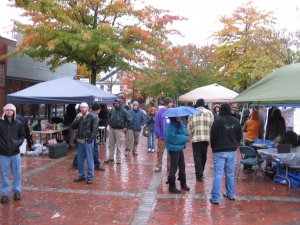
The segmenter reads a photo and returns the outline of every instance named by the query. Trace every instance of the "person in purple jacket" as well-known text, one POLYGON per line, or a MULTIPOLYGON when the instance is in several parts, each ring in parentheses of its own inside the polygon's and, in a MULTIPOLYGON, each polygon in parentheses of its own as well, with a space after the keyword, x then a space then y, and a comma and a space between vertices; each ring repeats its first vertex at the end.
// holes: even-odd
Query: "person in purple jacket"
MULTIPOLYGON (((170 122, 168 118, 164 118, 163 115, 166 111, 169 108, 173 107, 173 102, 172 98, 168 97, 167 96, 164 100, 164 107, 159 109, 157 113, 156 114, 154 127, 157 140, 157 161, 156 165, 155 172, 161 172, 162 166, 162 159, 165 148, 165 132, 167 127, 169 123, 170 122)), ((167 159, 167 167, 169 170, 170 166, 170 159, 168 154, 167 159)))

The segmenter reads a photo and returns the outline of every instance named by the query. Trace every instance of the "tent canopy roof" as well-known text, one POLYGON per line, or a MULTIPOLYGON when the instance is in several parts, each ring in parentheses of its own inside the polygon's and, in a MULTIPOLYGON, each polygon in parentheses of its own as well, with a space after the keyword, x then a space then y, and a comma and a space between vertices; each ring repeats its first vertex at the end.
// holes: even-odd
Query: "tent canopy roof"
POLYGON ((262 104, 283 103, 300 103, 300 93, 299 89, 300 85, 300 63, 295 63, 278 69, 265 77, 247 89, 231 101, 236 102, 250 102, 262 104))
POLYGON ((186 102, 194 102, 198 100, 196 99, 202 98, 207 102, 225 102, 229 101, 238 95, 238 93, 222 86, 218 84, 215 83, 213 84, 197 88, 183 95, 179 96, 179 101, 186 102))
POLYGON ((75 80, 71 77, 64 77, 56 79, 45 82, 42 82, 17 92, 7 95, 7 102, 23 104, 65 104, 85 102, 92 104, 93 102, 112 103, 116 96, 106 92, 99 88, 93 85, 77 80, 75 80))

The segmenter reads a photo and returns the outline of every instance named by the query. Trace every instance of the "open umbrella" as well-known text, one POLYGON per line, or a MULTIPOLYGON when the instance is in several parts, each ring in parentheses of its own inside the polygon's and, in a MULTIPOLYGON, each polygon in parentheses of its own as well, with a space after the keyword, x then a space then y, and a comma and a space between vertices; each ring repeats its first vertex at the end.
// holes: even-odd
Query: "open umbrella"
POLYGON ((202 111, 192 107, 182 106, 178 107, 172 108, 167 109, 167 110, 163 115, 163 117, 180 117, 187 116, 195 114, 201 113, 202 111))

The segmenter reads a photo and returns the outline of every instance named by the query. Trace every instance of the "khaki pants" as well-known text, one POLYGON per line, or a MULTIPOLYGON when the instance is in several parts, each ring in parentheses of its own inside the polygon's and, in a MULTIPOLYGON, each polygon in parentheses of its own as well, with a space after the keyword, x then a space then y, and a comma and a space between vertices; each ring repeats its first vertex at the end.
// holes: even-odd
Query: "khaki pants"
POLYGON ((139 144, 140 131, 127 130, 126 137, 126 151, 133 151, 131 152, 135 153, 137 152, 138 142, 139 144))
POLYGON ((109 151, 109 155, 108 159, 114 159, 115 148, 116 146, 116 160, 119 161, 121 160, 121 151, 123 151, 125 139, 125 133, 123 129, 114 129, 110 127, 109 128, 109 134, 108 136, 109 140, 108 147, 109 151))
MULTIPOLYGON (((160 139, 157 139, 157 162, 156 167, 161 169, 162 167, 162 160, 165 149, 165 141, 160 139)), ((170 159, 169 152, 167 155, 167 168, 169 171, 170 167, 170 163, 171 165, 170 159)))

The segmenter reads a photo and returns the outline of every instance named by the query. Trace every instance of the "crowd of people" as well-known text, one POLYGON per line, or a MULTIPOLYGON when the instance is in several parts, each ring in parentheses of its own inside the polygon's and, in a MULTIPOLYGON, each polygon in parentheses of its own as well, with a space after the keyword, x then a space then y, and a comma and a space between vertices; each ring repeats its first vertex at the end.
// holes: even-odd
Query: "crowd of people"
MULTIPOLYGON (((228 103, 216 104, 209 110, 203 99, 198 99, 195 106, 201 113, 191 115, 187 118, 177 117, 163 117, 166 111, 174 106, 172 98, 166 97, 163 102, 163 107, 158 107, 153 100, 147 106, 145 111, 141 110, 138 102, 134 101, 130 107, 124 107, 121 99, 114 100, 113 106, 109 111, 104 104, 94 103, 91 107, 83 101, 77 110, 73 104, 68 105, 64 121, 69 128, 66 138, 70 147, 76 148, 76 155, 71 166, 78 169, 78 175, 73 182, 86 182, 86 184, 93 184, 94 170, 106 171, 99 159, 99 148, 97 139, 104 140, 108 139, 108 155, 104 163, 112 163, 121 164, 121 153, 126 157, 133 156, 138 156, 138 147, 142 129, 146 125, 148 132, 147 152, 152 153, 156 151, 156 164, 154 172, 162 172, 163 153, 167 150, 167 161, 169 192, 174 193, 182 192, 176 186, 176 174, 178 169, 178 178, 182 190, 190 191, 186 179, 184 150, 188 141, 192 142, 193 154, 196 182, 202 182, 204 178, 204 172, 207 159, 207 152, 209 144, 213 153, 213 181, 210 201, 214 204, 219 204, 221 198, 220 194, 223 174, 225 173, 226 192, 222 196, 231 200, 235 200, 236 194, 235 190, 234 173, 236 161, 236 152, 244 136, 244 145, 251 145, 256 138, 262 138, 265 133, 267 139, 274 140, 280 137, 284 139, 286 132, 285 122, 278 108, 273 109, 265 132, 264 131, 264 123, 256 108, 251 109, 247 118, 241 117, 235 105, 231 107, 228 103), (99 125, 108 129, 108 138, 105 133, 99 133, 99 125), (87 171, 85 171, 85 162, 87 162, 87 171)), ((4 113, 0 121, 0 158, 1 188, 2 194, 1 203, 7 203, 9 194, 9 172, 11 169, 13 178, 12 187, 15 200, 21 200, 21 165, 19 148, 26 136, 23 123, 16 118, 16 107, 12 104, 7 104, 3 109, 4 113)))

